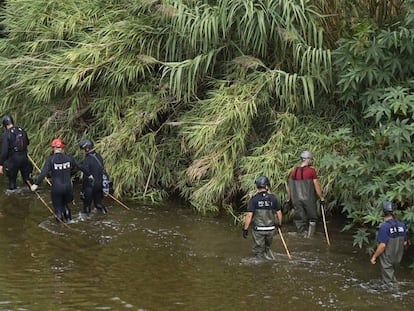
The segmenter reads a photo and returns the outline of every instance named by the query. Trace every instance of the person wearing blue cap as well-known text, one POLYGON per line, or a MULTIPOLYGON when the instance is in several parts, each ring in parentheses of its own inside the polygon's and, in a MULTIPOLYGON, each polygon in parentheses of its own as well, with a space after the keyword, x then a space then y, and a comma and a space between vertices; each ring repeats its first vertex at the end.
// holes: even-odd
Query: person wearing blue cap
POLYGON ((377 259, 379 259, 381 270, 382 280, 385 285, 394 286, 399 285, 395 276, 395 272, 398 267, 403 257, 404 247, 408 243, 407 230, 405 224, 394 218, 394 208, 392 202, 386 200, 383 204, 383 209, 384 221, 380 226, 377 235, 377 242, 379 243, 375 251, 370 260, 371 264, 376 264, 377 259))

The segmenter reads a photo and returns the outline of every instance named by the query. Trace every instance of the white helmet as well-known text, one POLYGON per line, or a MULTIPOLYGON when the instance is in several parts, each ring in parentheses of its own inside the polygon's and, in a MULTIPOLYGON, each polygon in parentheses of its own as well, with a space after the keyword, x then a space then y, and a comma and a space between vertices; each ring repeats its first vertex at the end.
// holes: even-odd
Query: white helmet
POLYGON ((308 159, 313 160, 313 156, 311 152, 309 151, 303 151, 300 155, 301 159, 303 160, 308 159))

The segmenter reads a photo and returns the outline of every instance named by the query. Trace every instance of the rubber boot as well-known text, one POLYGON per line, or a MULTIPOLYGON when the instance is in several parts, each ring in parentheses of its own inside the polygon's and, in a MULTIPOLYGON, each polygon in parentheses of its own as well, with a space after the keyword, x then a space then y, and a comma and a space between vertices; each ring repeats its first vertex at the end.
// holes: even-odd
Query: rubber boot
POLYGON ((104 214, 107 214, 108 213, 106 208, 104 206, 100 205, 95 207, 104 214))
POLYGON ((63 221, 63 216, 61 211, 59 210, 60 211, 55 210, 55 218, 56 222, 60 222, 63 221))
POLYGON ((254 259, 257 261, 263 261, 265 259, 264 254, 265 253, 257 253, 256 255, 255 253, 254 259))
POLYGON ((307 231, 305 226, 306 226, 303 221, 295 220, 294 222, 298 233, 307 235, 307 231))
POLYGON ((71 213, 70 209, 66 206, 65 205, 64 215, 65 221, 68 222, 72 220, 71 213))
POLYGON ((90 206, 84 206, 83 208, 83 212, 87 214, 88 216, 91 212, 91 210, 90 206))
POLYGON ((268 249, 264 252, 264 257, 266 260, 270 260, 271 261, 275 260, 275 258, 273 253, 270 248, 268 249))
POLYGON ((8 189, 11 190, 15 190, 16 188, 16 180, 9 180, 9 185, 8 189))
POLYGON ((307 235, 306 237, 309 238, 313 237, 315 235, 316 227, 316 222, 311 222, 313 221, 309 222, 309 225, 307 235))

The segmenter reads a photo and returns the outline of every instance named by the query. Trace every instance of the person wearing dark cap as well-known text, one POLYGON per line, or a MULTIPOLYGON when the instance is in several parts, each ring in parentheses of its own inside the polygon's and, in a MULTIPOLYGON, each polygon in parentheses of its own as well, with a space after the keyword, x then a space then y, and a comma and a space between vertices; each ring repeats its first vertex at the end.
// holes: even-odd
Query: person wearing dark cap
POLYGON ((12 190, 16 189, 18 172, 20 171, 23 180, 28 186, 32 183, 31 177, 33 166, 28 157, 27 152, 27 147, 29 144, 29 139, 27 133, 20 127, 15 127, 13 119, 10 115, 7 114, 2 117, 2 123, 5 130, 2 136, 2 144, 0 156, 0 174, 3 174, 5 170, 8 181, 8 189, 12 190))
POLYGON ((90 174, 88 170, 76 162, 76 160, 71 156, 64 153, 64 142, 58 138, 52 141, 51 146, 53 150, 53 154, 49 155, 39 175, 34 184, 31 185, 31 190, 35 192, 47 174, 50 174, 52 180, 51 193, 52 204, 54 209, 55 215, 58 218, 62 221, 68 222, 72 220, 71 211, 68 204, 73 201, 73 187, 71 179, 71 173, 76 169, 80 169, 81 171, 92 179, 93 178, 90 174))
POLYGON ((397 280, 395 276, 395 272, 398 267, 403 257, 404 247, 408 243, 407 230, 405 224, 394 218, 394 208, 392 202, 386 200, 383 204, 383 209, 384 221, 380 226, 377 235, 377 239, 378 245, 370 260, 371 264, 376 264, 378 258, 380 262, 382 280, 385 285, 393 286, 398 285, 397 280))
POLYGON ((89 139, 85 139, 80 142, 79 147, 85 152, 85 158, 81 164, 86 167, 93 177, 93 183, 87 175, 83 176, 81 195, 81 198, 83 202, 83 212, 87 214, 91 213, 91 207, 92 201, 96 209, 106 215, 107 211, 102 202, 104 194, 102 184, 104 169, 104 164, 103 159, 101 155, 95 151, 94 147, 94 143, 89 139))
POLYGON ((249 201, 245 218, 242 234, 245 239, 247 238, 249 225, 252 225, 253 248, 253 252, 256 258, 261 259, 274 260, 274 256, 271 250, 271 247, 276 228, 282 226, 282 214, 279 202, 273 194, 269 193, 270 183, 269 179, 265 176, 259 176, 256 181, 257 192, 249 201))

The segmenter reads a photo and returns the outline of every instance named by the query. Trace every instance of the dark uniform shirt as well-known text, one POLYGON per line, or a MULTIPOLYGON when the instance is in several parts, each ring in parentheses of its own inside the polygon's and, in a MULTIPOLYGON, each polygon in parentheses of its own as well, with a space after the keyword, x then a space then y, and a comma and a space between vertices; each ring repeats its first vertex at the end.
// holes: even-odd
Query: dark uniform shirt
POLYGON ((250 199, 248 206, 247 211, 253 213, 252 223, 255 230, 262 228, 269 228, 273 227, 277 224, 277 220, 275 215, 277 211, 281 209, 280 205, 278 201, 274 195, 267 192, 259 192, 250 199))
POLYGON ((49 172, 53 181, 52 187, 62 188, 66 188, 68 186, 72 187, 71 176, 72 171, 77 168, 81 169, 85 174, 89 175, 89 171, 85 168, 77 163, 75 159, 71 156, 63 153, 55 153, 47 158, 46 162, 42 169, 42 170, 35 183, 39 185, 49 172))
POLYGON ((381 224, 378 233, 377 238, 377 242, 386 244, 386 247, 382 255, 388 262, 394 264, 398 264, 401 260, 403 255, 404 247, 404 242, 407 238, 406 231, 406 226, 402 222, 395 219, 391 219, 381 224))
MULTIPOLYGON (((94 178, 94 183, 95 187, 102 187, 102 179, 104 167, 103 160, 102 156, 98 153, 94 151, 89 151, 91 152, 87 153, 85 158, 82 163, 82 165, 94 178)), ((83 186, 85 187, 89 185, 91 181, 87 180, 89 175, 84 174, 83 179, 83 186)))

